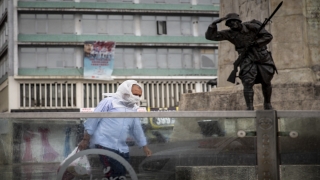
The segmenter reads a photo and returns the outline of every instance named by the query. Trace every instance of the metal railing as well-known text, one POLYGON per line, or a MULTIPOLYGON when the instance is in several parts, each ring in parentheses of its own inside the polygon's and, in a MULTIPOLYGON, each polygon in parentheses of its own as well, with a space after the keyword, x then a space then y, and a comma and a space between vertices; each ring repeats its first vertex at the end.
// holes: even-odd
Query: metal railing
MULTIPOLYGON (((121 83, 121 81, 104 82, 80 82, 78 87, 76 81, 71 82, 61 81, 50 81, 52 82, 44 81, 20 81, 20 109, 37 109, 41 108, 52 109, 77 108, 77 107, 92 108, 96 107, 103 98, 103 93, 115 93, 118 87, 121 83), (78 93, 83 94, 83 99, 77 99, 78 93)), ((177 106, 180 99, 181 94, 186 93, 196 92, 196 88, 198 92, 208 92, 214 86, 208 85, 206 80, 201 81, 191 80, 146 80, 137 82, 141 84, 144 91, 141 98, 145 101, 145 106, 156 108, 171 107, 177 106)), ((1 72, 5 73, 4 64, 0 61, 0 78, 1 76, 1 72)))

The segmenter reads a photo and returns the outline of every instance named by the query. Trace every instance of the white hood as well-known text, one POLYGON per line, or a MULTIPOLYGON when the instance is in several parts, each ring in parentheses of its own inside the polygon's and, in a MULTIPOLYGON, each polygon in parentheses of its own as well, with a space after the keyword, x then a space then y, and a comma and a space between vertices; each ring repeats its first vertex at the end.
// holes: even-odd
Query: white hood
POLYGON ((112 96, 116 98, 126 106, 129 107, 133 107, 138 106, 140 101, 140 97, 133 95, 131 89, 132 89, 132 85, 137 85, 142 89, 140 85, 140 84, 136 83, 138 82, 134 80, 126 80, 119 86, 116 93, 112 95, 112 96))

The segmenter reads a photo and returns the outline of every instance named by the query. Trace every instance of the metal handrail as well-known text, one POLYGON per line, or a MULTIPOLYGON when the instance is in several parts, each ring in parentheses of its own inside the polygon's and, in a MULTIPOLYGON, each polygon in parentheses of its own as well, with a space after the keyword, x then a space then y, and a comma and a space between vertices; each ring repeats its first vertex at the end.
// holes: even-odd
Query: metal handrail
POLYGON ((70 157, 62 164, 60 168, 57 176, 57 180, 61 180, 63 176, 63 174, 67 169, 68 165, 78 158, 83 156, 86 155, 91 155, 95 154, 104 155, 114 159, 121 163, 126 169, 128 171, 130 176, 132 180, 138 180, 137 176, 134 170, 130 164, 123 158, 119 155, 113 152, 103 149, 87 149, 89 150, 85 150, 78 152, 70 157))
MULTIPOLYGON (((105 117, 112 118, 118 118, 139 117, 143 118, 148 117, 156 117, 187 118, 207 117, 226 118, 255 118, 257 111, 162 111, 160 112, 128 112, 124 113, 118 112, 110 112, 104 113, 92 112, 88 113, 72 112, 34 112, 12 113, 0 113, 0 118, 27 119, 60 119, 58 120, 66 119, 89 118, 101 118, 105 117)), ((292 110, 286 111, 282 110, 280 111, 276 111, 278 117, 281 118, 304 117, 308 118, 315 117, 320 117, 320 111, 312 110, 292 110)))
POLYGON ((65 119, 88 118, 102 118, 106 117, 111 118, 119 118, 140 117, 142 118, 147 117, 160 117, 158 118, 164 117, 179 118, 179 117, 183 118, 183 117, 187 118, 206 117, 229 118, 239 117, 248 118, 252 118, 256 117, 255 111, 170 111, 166 112, 165 110, 160 112, 125 112, 127 113, 119 112, 109 112, 105 113, 95 112, 86 113, 72 112, 36 112, 14 113, 0 113, 0 118, 28 119, 32 118, 33 119, 65 119))

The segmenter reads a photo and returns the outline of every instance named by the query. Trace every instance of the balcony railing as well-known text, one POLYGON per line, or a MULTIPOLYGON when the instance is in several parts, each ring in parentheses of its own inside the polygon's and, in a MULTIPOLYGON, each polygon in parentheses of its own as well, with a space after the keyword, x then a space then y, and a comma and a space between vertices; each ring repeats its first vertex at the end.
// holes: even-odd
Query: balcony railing
MULTIPOLYGON (((103 82, 81 82, 79 86, 77 86, 77 82, 60 82, 52 81, 50 82, 38 81, 20 82, 20 103, 19 108, 24 110, 41 109, 69 109, 82 107, 85 108, 93 108, 97 106, 100 101, 104 98, 103 93, 115 93, 117 88, 121 83, 121 81, 103 82), (77 99, 77 93, 83 93, 83 99, 77 99)), ((206 80, 201 81, 193 80, 152 80, 150 81, 147 80, 143 81, 138 81, 144 90, 141 99, 143 99, 144 106, 155 108, 174 107, 178 106, 178 102, 180 101, 180 95, 184 93, 199 92, 207 92, 214 87, 209 84, 208 85, 206 80)))

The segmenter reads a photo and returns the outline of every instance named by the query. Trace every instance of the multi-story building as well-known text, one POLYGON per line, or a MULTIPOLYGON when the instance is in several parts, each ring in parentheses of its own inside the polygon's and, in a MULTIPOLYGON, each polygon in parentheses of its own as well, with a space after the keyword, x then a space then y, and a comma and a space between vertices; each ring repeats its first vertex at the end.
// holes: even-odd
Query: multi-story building
POLYGON ((211 86, 206 82, 217 77, 217 44, 204 38, 204 34, 208 26, 219 14, 219 0, 40 0, 0 0, 0 7, 0 108, 0 112, 37 111, 77 111, 81 108, 94 108, 103 97, 102 93, 112 93, 123 80, 134 79, 143 85, 144 93, 142 97, 144 105, 150 107, 162 108, 178 106, 180 94, 188 92, 205 92, 210 90, 211 86), (114 69, 112 76, 113 80, 92 80, 83 78, 83 45, 85 41, 115 41, 116 45, 114 69))

